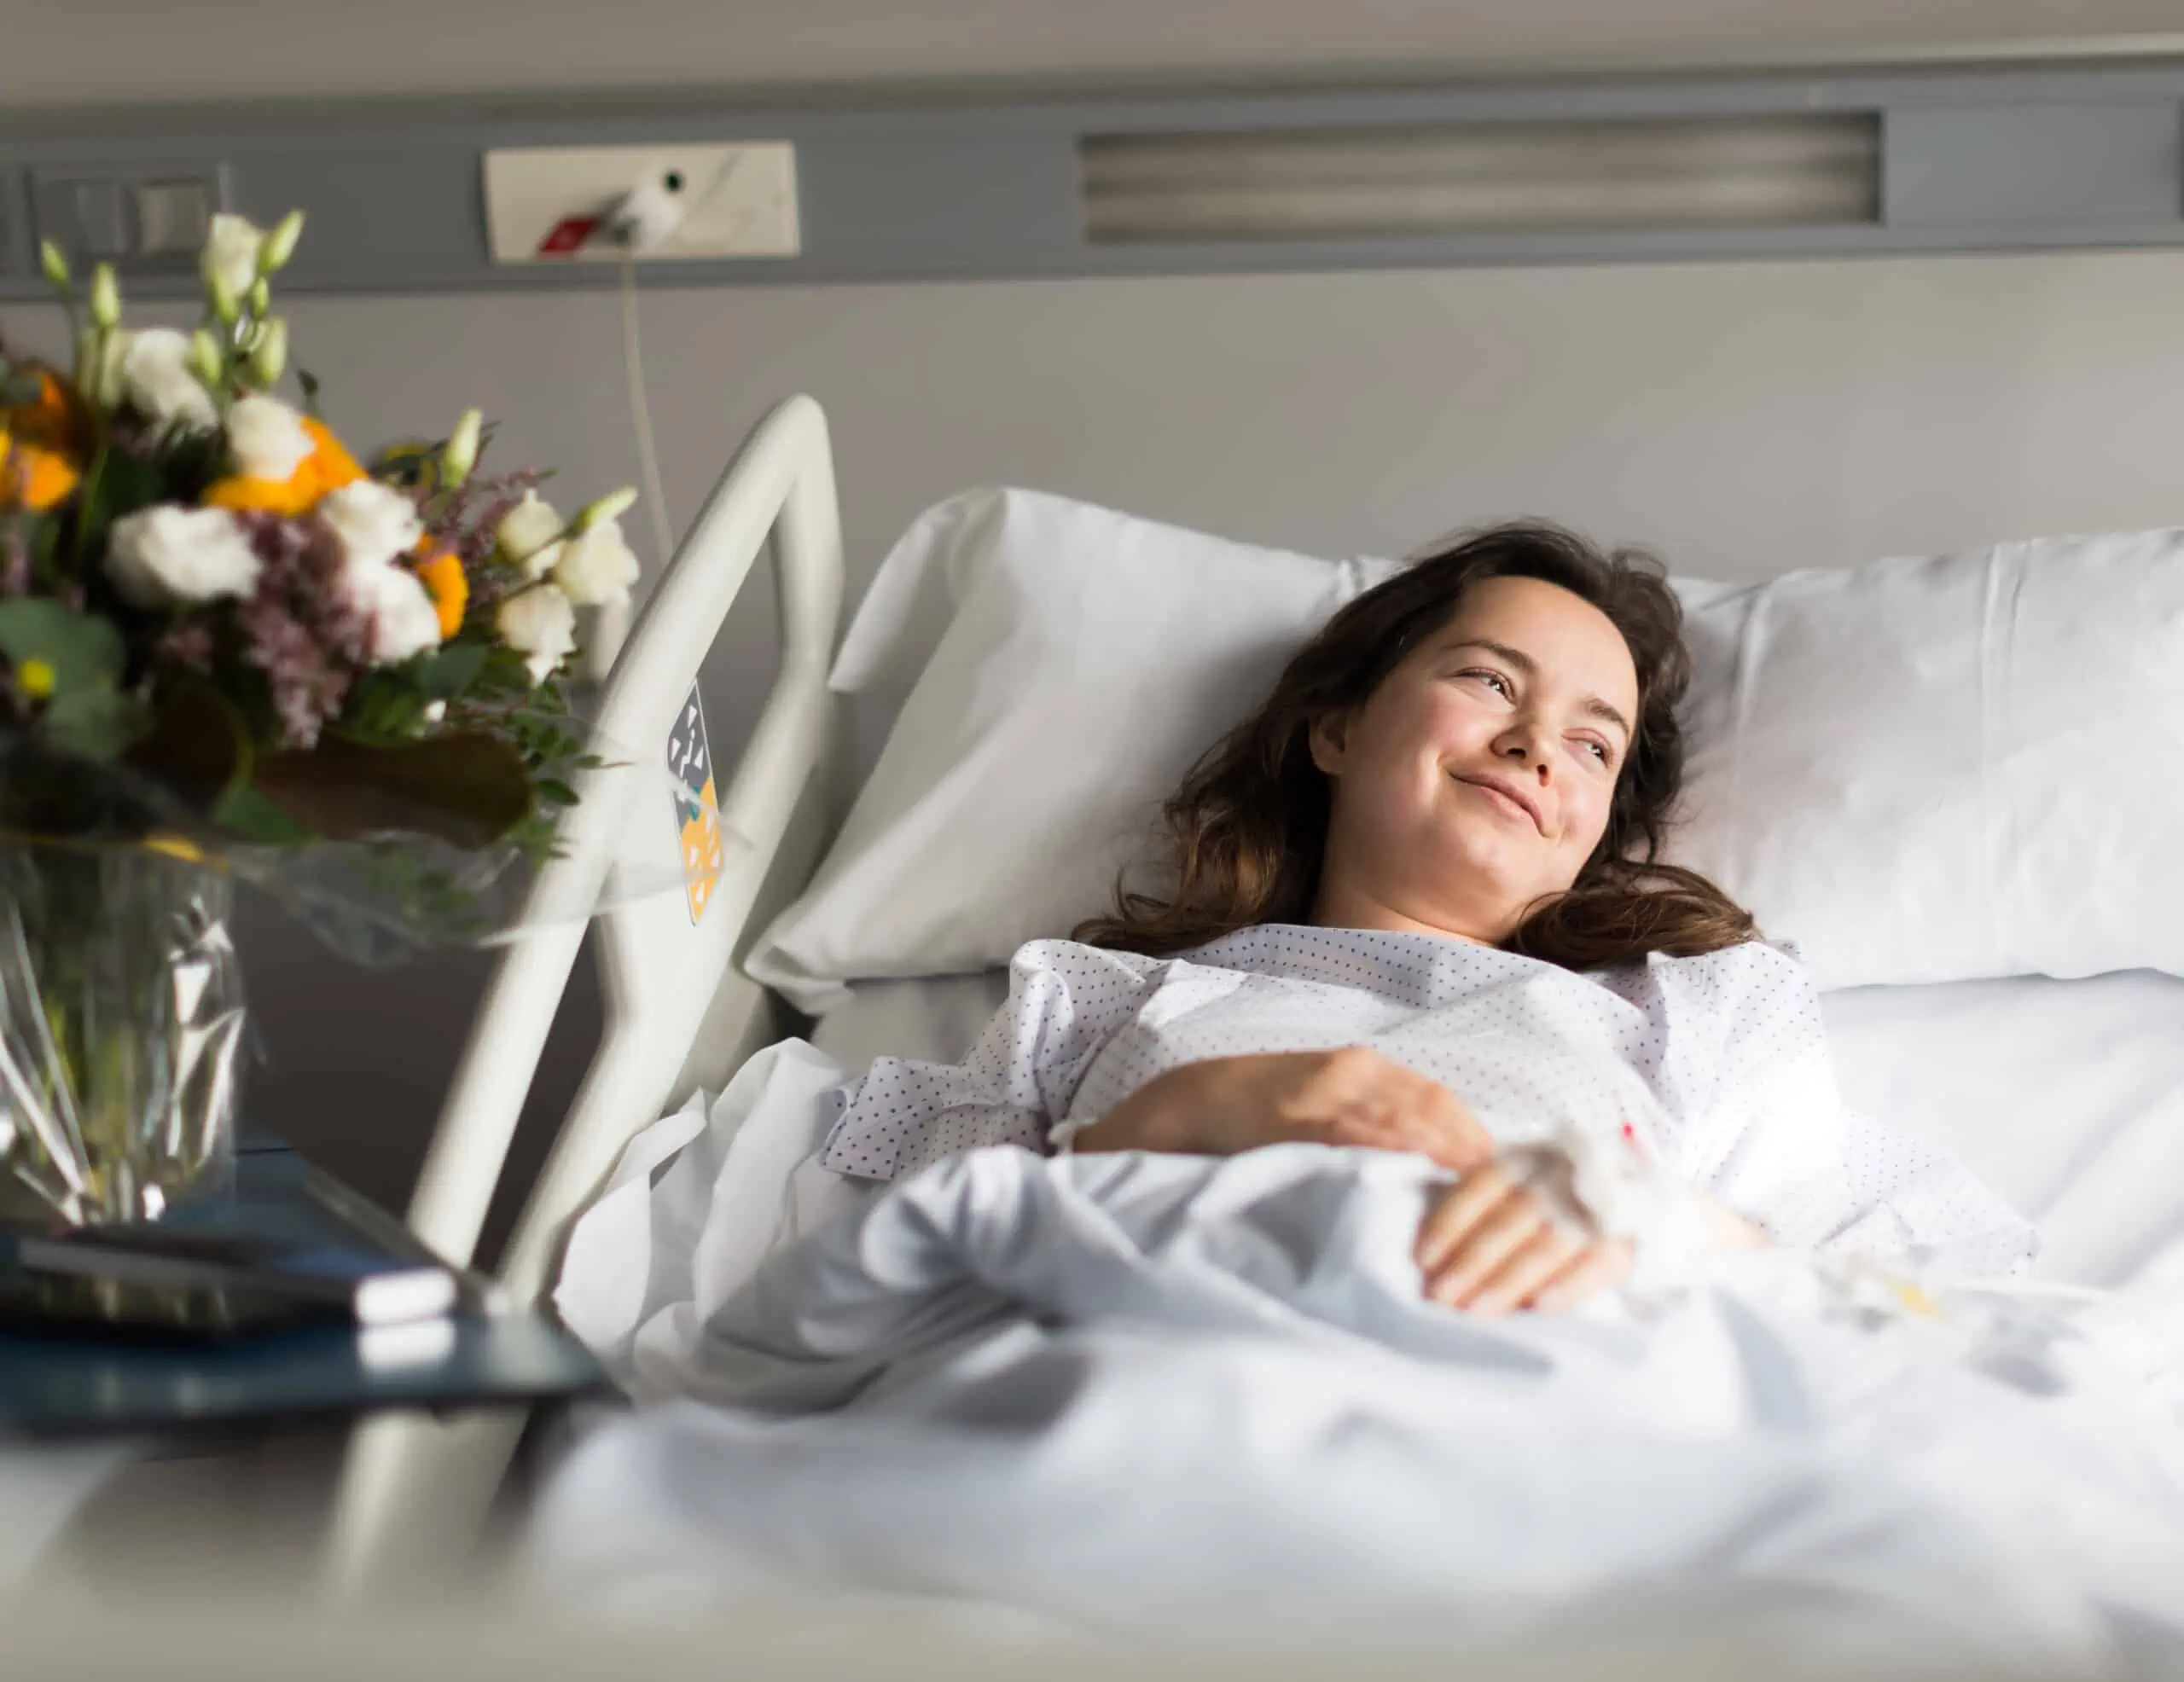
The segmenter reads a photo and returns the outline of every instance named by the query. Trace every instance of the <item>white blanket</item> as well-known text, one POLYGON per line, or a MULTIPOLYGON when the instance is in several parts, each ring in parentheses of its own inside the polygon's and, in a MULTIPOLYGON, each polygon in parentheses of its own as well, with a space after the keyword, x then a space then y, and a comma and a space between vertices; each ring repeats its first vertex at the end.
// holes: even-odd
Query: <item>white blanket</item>
POLYGON ((2160 1327, 2104 1297, 2068 1312, 1983 1287, 1917 1290, 1787 1251, 1720 1262, 1705 1284, 1652 1302, 1620 1297, 1576 1315, 1482 1320, 1423 1302, 1409 1247, 1436 1173, 1422 1159, 1292 1146, 1225 1160, 1124 1156, 1045 1159, 1008 1146, 973 1152, 839 1206, 816 1231, 764 1256, 772 1223, 747 1172, 810 1143, 832 1064, 792 1046, 744 1071, 717 1128, 693 1115, 635 1146, 614 1190, 578 1232, 557 1301, 648 1406, 590 1432, 550 1481, 537 1511, 530 1558, 556 1594, 612 1598, 789 1585, 979 1597, 1114 1628, 1413 1621, 1475 1633, 1632 1594, 1718 1599, 1725 1588, 1802 1609, 1846 1642, 1913 1638, 1956 1658, 2086 1663, 2122 1629, 2184 1638, 2184 1440, 2160 1327))

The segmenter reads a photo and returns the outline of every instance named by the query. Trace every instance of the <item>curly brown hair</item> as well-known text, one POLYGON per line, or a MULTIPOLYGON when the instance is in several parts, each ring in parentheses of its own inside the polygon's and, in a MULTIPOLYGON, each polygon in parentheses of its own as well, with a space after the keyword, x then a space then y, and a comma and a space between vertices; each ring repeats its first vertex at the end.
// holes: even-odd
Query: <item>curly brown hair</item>
POLYGON ((1118 913, 1080 924, 1072 937, 1095 945, 1158 955, 1185 951, 1258 923, 1309 923, 1319 885, 1330 812, 1329 783, 1310 757, 1312 724, 1362 705, 1415 647, 1446 624, 1475 582, 1494 577, 1530 577, 1560 587, 1600 609, 1620 631, 1635 664, 1640 703, 1636 732, 1618 780, 1604 835, 1570 889, 1533 905, 1504 946, 1571 969, 1593 969, 1656 952, 1694 956, 1756 938, 1753 918, 1701 874, 1659 861, 1683 773, 1684 747, 1676 709, 1691 678, 1679 605, 1659 561, 1641 550, 1603 552, 1572 531, 1529 520, 1463 534, 1347 604, 1289 663, 1266 701, 1198 763, 1162 812, 1173 856, 1173 890, 1164 893, 1136 892, 1118 880, 1118 913))

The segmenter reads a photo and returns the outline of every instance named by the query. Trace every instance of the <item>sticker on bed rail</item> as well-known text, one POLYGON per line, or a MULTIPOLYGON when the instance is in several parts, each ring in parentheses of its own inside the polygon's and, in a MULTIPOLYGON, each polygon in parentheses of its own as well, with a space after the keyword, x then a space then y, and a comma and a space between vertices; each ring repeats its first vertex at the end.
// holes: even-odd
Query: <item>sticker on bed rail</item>
POLYGON ((668 738, 667 766, 676 782, 674 804, 689 913, 694 925, 701 920, 723 869, 723 850, 716 786, 700 697, 694 685, 668 738))

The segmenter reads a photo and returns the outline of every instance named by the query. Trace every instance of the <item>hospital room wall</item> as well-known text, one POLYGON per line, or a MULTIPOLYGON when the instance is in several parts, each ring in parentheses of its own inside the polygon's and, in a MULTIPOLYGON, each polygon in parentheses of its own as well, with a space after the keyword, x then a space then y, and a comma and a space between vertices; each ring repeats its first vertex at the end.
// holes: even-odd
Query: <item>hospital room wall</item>
MULTIPOLYGON (((918 508, 971 484, 1032 484, 1233 536, 1327 554, 1400 553, 1453 525, 1529 513, 1658 548, 1682 572, 1740 578, 2046 532, 2172 525, 2184 513, 2184 254, 2112 253, 1798 263, 646 292, 642 312, 653 414, 673 516, 687 523, 749 425, 790 391, 817 396, 834 423, 853 596, 918 508)), ((613 293, 589 292, 496 296, 297 298, 288 304, 303 360, 325 381, 329 417, 359 444, 439 426, 473 403, 502 421, 492 459, 557 466, 565 503, 637 476, 613 293)), ((483 978, 475 957, 377 975, 330 965, 274 916, 256 914, 244 934, 269 1058, 256 1084, 258 1112, 372 1193, 396 1204, 404 1196, 483 978)), ((707 680, 714 742, 724 753, 741 740, 772 670, 773 602, 763 586, 735 612, 707 680)), ((557 1115, 579 1071, 589 1023, 564 1021, 534 1109, 557 1115)), ((54 317, 10 310, 15 337, 51 344, 54 317)))

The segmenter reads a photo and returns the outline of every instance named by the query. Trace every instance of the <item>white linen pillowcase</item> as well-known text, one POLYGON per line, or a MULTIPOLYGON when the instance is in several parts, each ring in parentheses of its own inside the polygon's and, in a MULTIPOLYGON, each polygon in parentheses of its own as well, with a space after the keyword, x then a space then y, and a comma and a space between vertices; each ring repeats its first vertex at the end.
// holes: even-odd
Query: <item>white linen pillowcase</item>
POLYGON ((1709 598, 1687 618, 1696 676, 1687 707, 1686 813, 1670 852, 1751 908, 1768 932, 1795 940, 1823 988, 2043 975, 2067 978, 2142 967, 2184 975, 2184 898, 2173 873, 2184 852, 2184 532, 2165 531, 2005 543, 1958 556, 1890 559, 1849 570, 1809 570, 1709 598))
POLYGON ((1112 906, 1118 871, 1153 853, 1159 806, 1203 751, 1262 699, 1297 647, 1342 603, 1393 569, 1389 562, 1339 563, 1229 542, 1033 491, 970 491, 926 511, 885 560, 847 634, 829 682, 839 693, 885 692, 919 670, 876 763, 810 887, 770 925, 746 961, 747 972, 814 1015, 843 1001, 846 980, 970 972, 1005 963, 1025 941, 1059 935, 1112 906))
MULTIPOLYGON (((1798 573, 1745 587, 1679 580, 1693 660, 1686 797, 1669 856, 1705 872, 1753 911, 1768 935, 1797 942, 1822 988, 2149 967, 2184 974, 2184 897, 2167 888, 2164 865, 2184 852, 2184 535, 2164 532, 2005 545, 1964 556, 1798 573)), ((1199 756, 1263 697, 1285 660, 1345 601, 1397 569, 1391 560, 1324 560, 1228 542, 1037 492, 970 491, 926 511, 886 558, 846 637, 831 682, 845 693, 909 690, 872 774, 812 883, 753 948, 749 972, 814 1013, 841 1001, 847 980, 975 972, 1111 907, 1117 870, 1153 856, 1159 805, 1199 756)))

